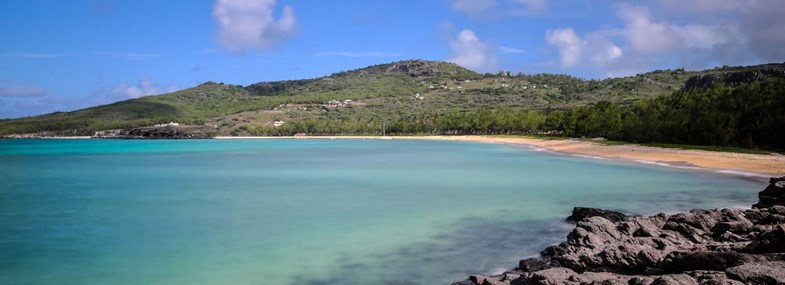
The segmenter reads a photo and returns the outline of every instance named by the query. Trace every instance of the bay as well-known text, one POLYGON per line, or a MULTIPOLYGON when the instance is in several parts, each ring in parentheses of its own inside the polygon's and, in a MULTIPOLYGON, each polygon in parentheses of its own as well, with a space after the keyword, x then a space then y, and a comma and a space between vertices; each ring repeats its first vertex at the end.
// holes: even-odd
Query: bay
POLYGON ((277 139, 273 140, 0 140, 0 284, 445 284, 465 278, 467 274, 497 272, 514 267, 521 258, 537 254, 543 247, 563 240, 572 226, 562 221, 574 206, 602 207, 640 214, 733 206, 744 207, 752 204, 764 183, 709 171, 676 169, 643 164, 565 156, 524 147, 447 141, 316 139, 303 140, 277 139))

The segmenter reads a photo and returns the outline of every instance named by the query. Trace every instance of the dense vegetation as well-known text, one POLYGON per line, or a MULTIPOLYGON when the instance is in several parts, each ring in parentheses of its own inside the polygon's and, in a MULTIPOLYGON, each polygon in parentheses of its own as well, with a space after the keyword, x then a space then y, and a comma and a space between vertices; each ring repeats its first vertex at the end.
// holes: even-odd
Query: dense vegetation
MULTIPOLYGON (((785 78, 769 78, 734 88, 718 85, 710 89, 696 89, 688 91, 678 91, 666 96, 641 100, 630 105, 624 105, 604 100, 592 105, 555 110, 490 109, 468 112, 453 112, 436 115, 415 115, 401 118, 384 126, 389 134, 542 134, 573 137, 601 137, 613 140, 647 143, 651 142, 783 150, 785 147, 785 123, 785 78)), ((383 126, 378 122, 345 122, 325 120, 306 120, 281 127, 261 127, 245 130, 252 134, 263 135, 292 135, 297 133, 320 134, 378 134, 383 126)))
POLYGON ((453 64, 420 60, 377 65, 314 79, 262 82, 246 86, 210 82, 188 89, 158 96, 150 96, 72 112, 61 112, 40 116, 0 121, 0 134, 47 132, 60 135, 89 135, 98 130, 131 128, 169 122, 213 126, 220 135, 379 134, 384 130, 390 134, 532 134, 577 137, 599 137, 625 141, 712 145, 783 150, 783 137, 776 130, 784 129, 783 109, 785 105, 782 74, 783 66, 777 64, 747 67, 725 67, 702 71, 660 70, 629 77, 600 80, 587 80, 565 75, 541 74, 512 74, 502 71, 495 74, 478 74, 453 64))

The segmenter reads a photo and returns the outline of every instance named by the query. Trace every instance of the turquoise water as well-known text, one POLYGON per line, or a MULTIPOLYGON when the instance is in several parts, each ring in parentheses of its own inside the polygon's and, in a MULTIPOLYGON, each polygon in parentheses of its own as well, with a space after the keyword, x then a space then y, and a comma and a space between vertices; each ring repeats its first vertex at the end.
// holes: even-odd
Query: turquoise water
POLYGON ((637 213, 720 207, 752 204, 764 183, 712 173, 550 154, 523 147, 456 142, 389 140, 193 140, 179 141, 63 140, 0 140, 0 284, 448 284, 471 273, 488 273, 514 267, 520 259, 564 238, 572 226, 561 222, 574 206, 606 207, 637 213))

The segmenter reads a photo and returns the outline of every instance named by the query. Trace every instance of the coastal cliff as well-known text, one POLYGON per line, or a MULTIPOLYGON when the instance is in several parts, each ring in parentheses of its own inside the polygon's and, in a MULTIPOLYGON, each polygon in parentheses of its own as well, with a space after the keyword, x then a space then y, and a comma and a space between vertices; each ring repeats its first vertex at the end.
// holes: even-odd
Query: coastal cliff
POLYGON ((670 215, 661 213, 653 216, 630 216, 614 211, 586 208, 575 208, 568 220, 576 223, 576 227, 567 237, 566 241, 543 250, 538 257, 521 260, 517 268, 496 276, 472 275, 466 280, 453 283, 453 285, 542 284, 704 284, 785 284, 785 177, 772 178, 767 188, 759 193, 759 201, 749 210, 726 209, 698 210, 670 215))

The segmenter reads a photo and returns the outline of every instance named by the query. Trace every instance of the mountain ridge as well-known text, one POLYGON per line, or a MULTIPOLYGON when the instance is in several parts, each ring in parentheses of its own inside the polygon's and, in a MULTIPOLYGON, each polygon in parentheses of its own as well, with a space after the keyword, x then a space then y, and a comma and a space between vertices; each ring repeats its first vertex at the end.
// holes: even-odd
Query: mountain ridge
MULTIPOLYGON (((97 131, 111 129, 127 129, 171 122, 195 125, 213 125, 221 135, 247 134, 246 129, 269 125, 275 121, 290 122, 313 120, 326 120, 369 125, 408 117, 427 116, 458 112, 473 112, 492 109, 541 110, 554 110, 591 105, 601 101, 610 101, 625 105, 647 98, 659 97, 682 89, 689 80, 698 76, 709 78, 738 71, 785 70, 782 63, 741 67, 720 67, 701 71, 669 70, 658 70, 627 77, 592 80, 557 74, 513 74, 505 72, 479 74, 452 63, 422 60, 404 60, 335 73, 317 78, 252 83, 246 86, 209 82, 176 92, 133 99, 67 112, 60 112, 22 118, 0 120, 0 135, 46 132, 56 135, 91 135, 97 131), (329 102, 347 102, 351 100, 351 104, 330 105, 329 102)), ((707 82, 724 81, 711 79, 707 82)))

